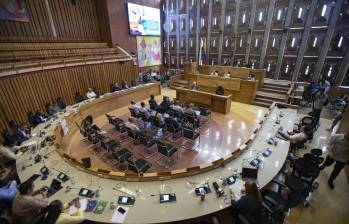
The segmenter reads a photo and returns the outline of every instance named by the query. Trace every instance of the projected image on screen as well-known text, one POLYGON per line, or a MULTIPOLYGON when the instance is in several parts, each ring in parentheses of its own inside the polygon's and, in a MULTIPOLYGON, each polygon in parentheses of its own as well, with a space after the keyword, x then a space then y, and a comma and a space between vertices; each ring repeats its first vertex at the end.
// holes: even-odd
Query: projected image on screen
POLYGON ((138 63, 139 67, 144 67, 149 66, 160 65, 161 63, 161 48, 160 37, 137 36, 136 41, 137 39, 137 45, 138 63))
POLYGON ((158 9, 144 6, 130 3, 128 3, 128 14, 129 20, 130 34, 133 35, 156 36, 160 36, 160 10, 158 9))

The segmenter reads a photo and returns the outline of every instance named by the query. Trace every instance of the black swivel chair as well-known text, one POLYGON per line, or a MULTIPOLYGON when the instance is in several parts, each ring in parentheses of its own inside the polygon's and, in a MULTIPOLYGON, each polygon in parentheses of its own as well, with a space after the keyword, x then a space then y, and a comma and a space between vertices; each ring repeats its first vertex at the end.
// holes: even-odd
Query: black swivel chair
POLYGON ((285 181, 286 182, 282 182, 277 180, 273 180, 278 186, 278 193, 271 190, 266 190, 262 191, 262 196, 266 204, 270 207, 274 207, 281 206, 284 211, 287 212, 292 208, 303 202, 307 205, 306 199, 309 194, 307 184, 300 178, 294 175, 287 175, 285 181), (288 193, 286 199, 282 194, 282 189, 288 189, 288 193))
POLYGON ((160 120, 156 117, 154 116, 152 120, 153 122, 153 126, 159 128, 163 128, 164 126, 164 124, 161 124, 160 120))
POLYGON ((151 168, 152 164, 145 160, 141 158, 137 159, 133 158, 135 157, 130 157, 127 161, 128 169, 136 173, 141 174, 139 173, 144 173, 151 168))
MULTIPOLYGON (((117 162, 121 165, 128 162, 127 161, 127 160, 134 155, 129 150, 125 148, 120 148, 118 151, 114 152, 112 152, 112 155, 117 162)), ((127 170, 127 165, 126 168, 127 170)))
POLYGON ((157 152, 156 148, 152 147, 156 142, 154 138, 150 136, 149 136, 142 132, 143 133, 139 133, 139 140, 141 144, 145 146, 145 148, 141 150, 141 153, 140 153, 143 157, 147 159, 155 155, 157 152))
POLYGON ((191 124, 194 129, 199 128, 200 124, 200 122, 198 118, 194 115, 186 113, 185 116, 185 121, 190 124, 191 124))
POLYGON ((141 115, 134 110, 135 109, 129 108, 130 113, 132 117, 137 118, 141 117, 139 116, 141 115))
POLYGON ((165 168, 169 168, 171 165, 171 156, 176 153, 177 153, 177 160, 178 158, 178 150, 175 146, 168 144, 166 144, 160 141, 157 141, 157 148, 159 153, 163 155, 157 162, 159 165, 165 168), (166 160, 163 165, 160 161, 161 160, 166 157, 166 160))
POLYGON ((182 130, 182 128, 180 124, 176 126, 174 124, 174 120, 172 118, 169 118, 165 119, 165 122, 166 130, 171 133, 169 137, 167 138, 171 141, 174 142, 178 139, 174 139, 174 135, 178 133, 182 130))
POLYGON ((138 135, 139 134, 135 132, 129 128, 125 126, 125 129, 127 133, 128 137, 129 137, 133 140, 129 141, 132 142, 134 144, 136 144, 139 140, 138 135))
POLYGON ((109 124, 116 125, 121 124, 119 123, 123 123, 123 120, 114 116, 107 114, 105 114, 108 120, 109 124))
POLYGON ((188 147, 184 146, 184 148, 188 149, 193 150, 197 149, 200 145, 200 134, 199 132, 194 130, 194 129, 188 127, 184 127, 183 130, 183 136, 186 138, 191 140, 191 142, 193 142, 197 140, 195 139, 199 139, 198 142, 194 148, 190 147, 188 147))
POLYGON ((101 147, 105 149, 105 150, 109 152, 114 151, 114 149, 120 146, 120 143, 118 141, 111 139, 113 140, 105 141, 101 141, 101 147))
POLYGON ((311 155, 307 154, 305 157, 297 159, 294 163, 292 174, 299 177, 301 179, 307 184, 309 192, 313 192, 318 187, 318 183, 315 181, 319 175, 320 173, 320 169, 319 165, 318 160, 311 155))

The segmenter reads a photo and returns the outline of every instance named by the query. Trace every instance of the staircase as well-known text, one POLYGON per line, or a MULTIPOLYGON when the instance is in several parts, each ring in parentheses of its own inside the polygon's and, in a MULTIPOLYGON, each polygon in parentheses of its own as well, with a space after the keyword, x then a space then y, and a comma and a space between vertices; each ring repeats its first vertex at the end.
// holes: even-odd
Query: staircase
POLYGON ((262 87, 259 91, 257 91, 256 97, 253 103, 253 105, 255 105, 265 107, 270 107, 270 106, 274 101, 279 102, 285 102, 286 100, 287 93, 290 87, 290 82, 273 80, 266 79, 262 87))
POLYGON ((170 87, 171 89, 182 88, 180 87, 184 88, 188 88, 188 81, 184 80, 180 80, 173 82, 170 87))

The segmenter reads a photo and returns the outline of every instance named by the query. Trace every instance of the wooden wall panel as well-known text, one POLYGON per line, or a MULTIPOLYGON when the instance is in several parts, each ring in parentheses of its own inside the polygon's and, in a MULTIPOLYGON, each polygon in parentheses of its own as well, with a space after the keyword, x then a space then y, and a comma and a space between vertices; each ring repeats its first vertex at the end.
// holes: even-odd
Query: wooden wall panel
POLYGON ((51 102, 58 97, 62 97, 67 105, 74 103, 74 95, 77 90, 84 96, 89 87, 95 87, 102 93, 109 92, 109 85, 116 82, 120 83, 125 80, 129 82, 137 77, 136 67, 133 65, 133 61, 128 61, 123 63, 117 62, 93 65, 79 66, 67 68, 42 71, 15 76, 5 77, 0 79, 0 131, 7 127, 10 120, 14 120, 18 122, 27 122, 26 111, 35 111, 38 109, 44 111, 44 106, 46 102, 51 102))
POLYGON ((30 22, 0 21, 0 41, 12 42, 17 41, 67 41, 97 41, 101 40, 100 36, 99 25, 101 23, 97 14, 96 5, 97 4, 95 0, 75 0, 76 4, 73 4, 71 0, 48 0, 57 36, 54 37, 49 20, 49 18, 44 0, 27 0, 26 3, 30 18, 30 22))

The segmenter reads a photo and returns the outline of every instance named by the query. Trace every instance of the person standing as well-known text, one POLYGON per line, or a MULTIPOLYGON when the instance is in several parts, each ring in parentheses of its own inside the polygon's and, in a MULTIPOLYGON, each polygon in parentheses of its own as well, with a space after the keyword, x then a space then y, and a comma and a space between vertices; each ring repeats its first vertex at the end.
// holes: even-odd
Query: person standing
POLYGON ((348 131, 344 134, 335 134, 331 136, 328 143, 327 148, 329 152, 326 158, 324 163, 320 166, 320 170, 323 170, 325 167, 330 166, 335 162, 335 165, 333 170, 328 180, 328 184, 331 189, 334 189, 334 185, 333 182, 340 172, 349 161, 349 131, 348 131))
POLYGON ((328 99, 328 98, 325 92, 325 89, 321 88, 319 92, 317 93, 316 94, 313 101, 313 116, 315 117, 316 121, 316 123, 318 123, 320 118, 321 113, 323 106, 327 103, 328 99))

